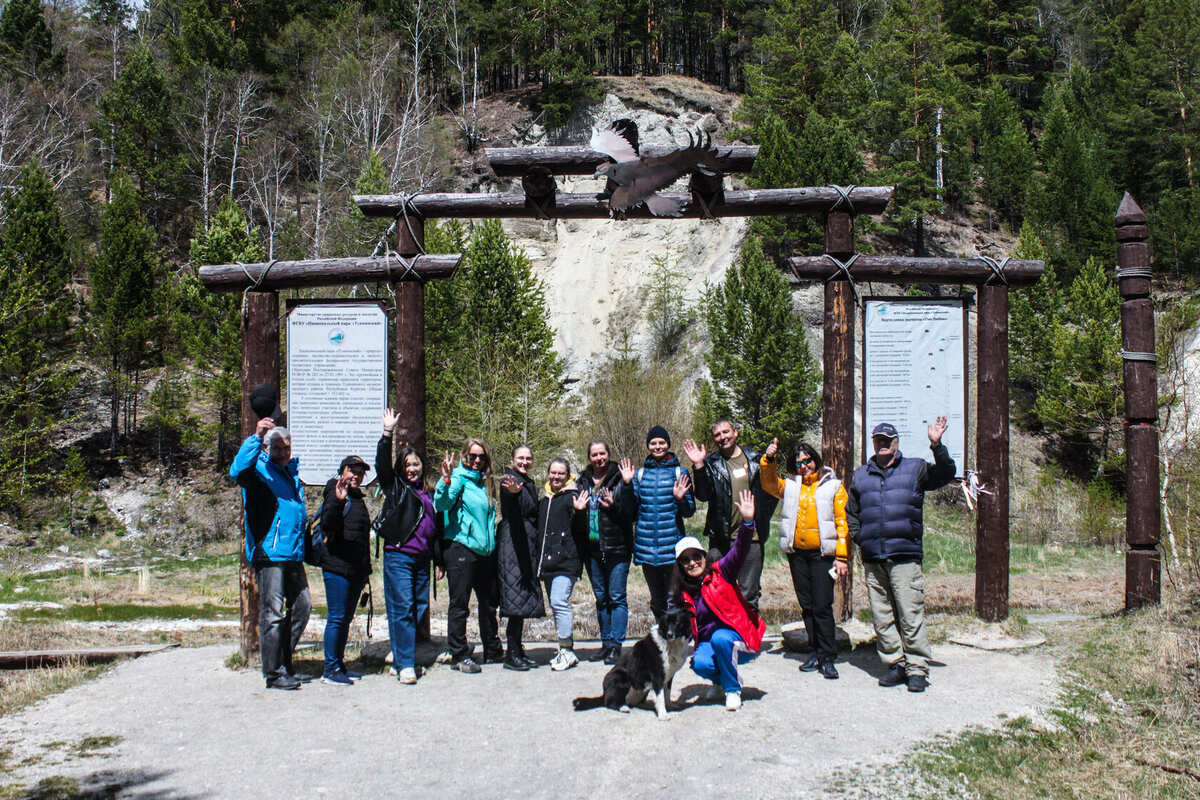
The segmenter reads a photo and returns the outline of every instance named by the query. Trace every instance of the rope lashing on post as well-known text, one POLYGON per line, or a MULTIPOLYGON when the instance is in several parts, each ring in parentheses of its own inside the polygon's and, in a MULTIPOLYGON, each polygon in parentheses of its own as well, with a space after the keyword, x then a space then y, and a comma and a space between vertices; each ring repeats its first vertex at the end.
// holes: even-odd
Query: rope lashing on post
POLYGON ((964 478, 960 479, 961 488, 969 510, 974 513, 978 500, 980 494, 993 495, 993 491, 989 490, 977 471, 968 469, 964 478))
POLYGON ((856 185, 841 186, 831 183, 830 187, 837 191, 839 196, 837 200, 827 213, 831 213, 840 209, 843 204, 847 207, 849 213, 854 214, 854 207, 849 195, 856 187, 856 185))
POLYGON ((853 255, 846 262, 842 262, 830 254, 827 253, 822 255, 835 266, 836 271, 826 279, 826 283, 840 276, 844 277, 849 284, 853 295, 856 307, 861 306, 861 299, 855 282, 850 270, 851 267, 859 257, 857 253, 853 255))
POLYGON ((548 195, 540 200, 536 198, 526 195, 527 199, 535 212, 535 219, 545 221, 552 219, 547 209, 551 200, 555 200, 553 195, 548 195))
POLYGON ((1007 286, 1008 282, 1003 273, 1003 270, 1011 258, 1006 257, 999 261, 988 256, 980 255, 976 257, 988 266, 992 274, 987 280, 984 285, 993 285, 993 281, 997 281, 999 284, 1007 286))
POLYGON ((418 255, 407 259, 394 251, 389 251, 384 257, 389 260, 394 257, 400 264, 404 268, 402 273, 397 277, 393 276, 391 267, 389 263, 387 272, 390 282, 400 282, 411 278, 419 283, 424 284, 425 280, 414 268, 418 255))
POLYGON ((1129 361, 1157 363, 1158 359, 1156 354, 1148 352, 1127 351, 1122 348, 1120 355, 1123 361, 1129 361))
MULTIPOLYGON (((402 195, 401 214, 404 220, 406 228, 409 234, 410 238, 417 247, 419 255, 425 255, 425 250, 416 233, 409 218, 410 205, 411 201, 422 193, 419 191, 411 195, 402 195)), ((410 209, 415 217, 423 221, 423 217, 414 206, 410 209)))
POLYGON ((241 307, 241 313, 243 325, 248 321, 247 297, 249 292, 257 290, 267 276, 267 275, 278 259, 272 259, 266 266, 256 279, 250 273, 245 264, 239 261, 235 262, 241 269, 248 280, 251 281, 251 285, 247 286, 243 292, 241 307))
POLYGON ((398 212, 394 217, 392 223, 383 234, 377 244, 371 256, 373 258, 377 258, 381 256, 385 256, 390 248, 388 244, 389 238, 396 229, 400 219, 402 212, 398 212))
POLYGON ((1154 277, 1152 269, 1148 267, 1123 267, 1117 266, 1115 269, 1115 275, 1117 279, 1130 278, 1142 278, 1151 279, 1154 277))

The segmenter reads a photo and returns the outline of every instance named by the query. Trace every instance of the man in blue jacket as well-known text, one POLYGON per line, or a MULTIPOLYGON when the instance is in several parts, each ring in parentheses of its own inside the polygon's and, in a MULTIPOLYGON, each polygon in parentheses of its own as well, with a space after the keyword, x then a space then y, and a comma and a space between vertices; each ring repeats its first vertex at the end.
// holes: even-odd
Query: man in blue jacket
POLYGON ((296 689, 307 676, 296 676, 291 669, 292 653, 308 622, 311 606, 309 591, 303 563, 306 510, 302 487, 298 475, 298 460, 291 457, 291 435, 285 428, 277 427, 269 416, 257 422, 256 431, 243 442, 230 468, 230 474, 243 489, 246 555, 256 572, 260 598, 259 629, 262 669, 267 688, 296 689))
POLYGON ((875 455, 855 471, 848 493, 847 520, 851 536, 859 547, 865 569, 871 615, 877 635, 877 651, 888 670, 878 683, 888 687, 906 683, 909 692, 923 692, 928 684, 928 665, 931 655, 928 637, 923 627, 924 606, 923 549, 923 505, 925 492, 947 485, 956 475, 955 463, 941 440, 947 426, 946 416, 940 416, 927 429, 934 460, 932 468, 925 460, 901 455, 897 430, 887 422, 876 426, 871 434, 875 455))

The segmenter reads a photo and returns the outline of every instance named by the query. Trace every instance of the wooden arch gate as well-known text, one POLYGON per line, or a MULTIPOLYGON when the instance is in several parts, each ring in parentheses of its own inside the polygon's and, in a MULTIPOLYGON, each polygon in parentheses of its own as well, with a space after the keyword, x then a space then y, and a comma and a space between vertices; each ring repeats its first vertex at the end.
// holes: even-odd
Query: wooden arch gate
MULTIPOLYGON (((688 193, 676 196, 688 202, 683 218, 783 215, 821 216, 825 232, 825 255, 789 259, 786 265, 799 279, 825 281, 823 445, 827 463, 847 482, 854 470, 854 281, 869 280, 896 283, 957 283, 978 285, 979 409, 977 425, 979 471, 997 488, 994 496, 981 495, 977 527, 976 607, 980 618, 996 622, 1008 614, 1008 287, 1034 283, 1043 271, 1043 262, 1009 260, 914 258, 856 255, 854 245, 854 216, 882 213, 891 197, 892 187, 816 187, 731 191, 697 173, 692 176, 688 193)), ((425 448, 424 281, 453 277, 462 255, 427 255, 424 251, 424 224, 427 219, 465 218, 602 219, 611 216, 607 204, 589 193, 559 193, 554 175, 591 175, 608 157, 584 147, 538 148, 491 148, 484 151, 498 177, 521 177, 523 192, 494 194, 438 193, 362 196, 354 198, 364 215, 395 219, 397 256, 381 258, 336 259, 202 267, 199 276, 210 290, 242 290, 243 386, 280 382, 278 289, 388 281, 395 292, 394 407, 402 418, 395 436, 425 448)), ((242 653, 257 652, 257 592, 253 573, 243 557, 241 575, 242 653)), ((758 147, 718 147, 718 160, 724 172, 749 172, 757 155, 758 147)), ((253 432, 253 416, 244 397, 241 417, 243 436, 253 432)), ((624 213, 623 218, 652 218, 643 206, 624 213)), ((843 617, 850 612, 848 581, 840 601, 843 617)))

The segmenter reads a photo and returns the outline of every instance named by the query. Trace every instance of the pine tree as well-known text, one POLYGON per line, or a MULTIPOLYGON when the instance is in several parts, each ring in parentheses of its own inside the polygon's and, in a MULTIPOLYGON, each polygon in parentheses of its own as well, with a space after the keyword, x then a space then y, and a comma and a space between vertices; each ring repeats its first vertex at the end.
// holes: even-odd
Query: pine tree
POLYGON ((1010 290, 1009 372, 1015 422, 1025 430, 1039 430, 1042 422, 1034 411, 1037 399, 1050 388, 1051 369, 1054 363, 1053 332, 1062 321, 1063 309, 1063 293, 1041 237, 1032 224, 1027 222, 1022 228, 1014 258, 1046 261, 1046 271, 1034 286, 1010 290))
POLYGON ((117 172, 112 179, 112 199, 102 215, 98 253, 90 273, 91 295, 90 305, 92 348, 102 364, 110 406, 111 445, 114 451, 118 448, 122 416, 126 435, 134 431, 137 418, 137 399, 147 367, 151 364, 155 349, 155 338, 162 330, 157 314, 158 295, 163 283, 164 265, 156 247, 154 234, 145 224, 138 206, 137 194, 125 173, 117 172))
POLYGON ((0 237, 0 508, 18 509, 27 491, 45 478, 52 435, 60 424, 63 398, 75 380, 65 360, 70 347, 71 267, 66 247, 68 240, 57 198, 46 174, 35 162, 26 163, 15 189, 6 191, 0 202, 9 214, 0 237))
POLYGON ((728 272, 722 284, 709 287, 702 302, 702 311, 709 331, 712 349, 706 360, 711 375, 701 392, 696 426, 706 425, 724 415, 741 424, 745 443, 759 450, 776 436, 787 442, 797 441, 818 417, 819 370, 806 341, 802 322, 793 308, 790 286, 776 267, 767 260, 757 239, 750 237, 742 247, 740 264, 728 272))
POLYGON ((1036 399, 1034 410, 1047 431, 1065 445, 1063 452, 1072 458, 1075 467, 1104 472, 1120 467, 1117 449, 1122 428, 1122 365, 1120 353, 1120 300, 1117 288, 1099 259, 1088 259, 1068 290, 1062 315, 1052 328, 1052 361, 1046 367, 1046 388, 1036 399))
MULTIPOLYGON (((216 403, 218 415, 214 433, 218 466, 226 463, 228 445, 237 439, 241 398, 240 372, 241 368, 240 295, 212 292, 203 287, 195 273, 188 272, 180 282, 179 291, 188 325, 182 336, 183 352, 193 358, 201 388, 216 403)), ((265 251, 255 236, 248 231, 245 216, 230 195, 222 199, 207 231, 201 229, 191 245, 191 262, 194 267, 213 264, 252 263, 265 261, 265 251)))
POLYGON ((890 220, 911 237, 915 253, 921 256, 925 251, 924 221, 927 216, 941 212, 944 205, 961 202, 970 190, 971 178, 965 136, 968 120, 964 104, 965 90, 959 78, 957 43, 942 24, 939 0, 899 0, 890 4, 880 26, 881 36, 870 51, 871 71, 877 82, 871 113, 874 142, 885 180, 896 187, 888 214, 890 220))
POLYGON ((174 126, 176 99, 168 80, 147 45, 133 48, 116 81, 98 102, 103 123, 96 126, 96 132, 114 154, 114 165, 134 179, 138 191, 146 201, 147 215, 155 230, 160 231, 186 196, 180 189, 187 161, 174 126))
POLYGON ((27 63, 36 68, 51 57, 53 48, 51 33, 44 20, 41 0, 8 0, 0 17, 0 47, 7 58, 16 63, 27 63))
POLYGON ((427 383, 429 440, 431 448, 457 448, 466 435, 483 436, 492 446, 501 448, 525 441, 539 453, 562 441, 557 416, 562 393, 563 361, 554 353, 554 331, 549 327, 543 287, 524 252, 511 243, 498 220, 490 220, 476 227, 457 277, 434 292, 426 292, 426 319, 435 318, 431 340, 441 342, 437 350, 427 347, 427 373, 437 378, 427 383))
POLYGON ((1001 213, 1013 228, 1019 226, 1026 208, 1034 181, 1034 152, 1015 104, 1007 92, 997 84, 984 93, 979 104, 980 130, 978 140, 979 159, 982 173, 982 198, 1001 213))

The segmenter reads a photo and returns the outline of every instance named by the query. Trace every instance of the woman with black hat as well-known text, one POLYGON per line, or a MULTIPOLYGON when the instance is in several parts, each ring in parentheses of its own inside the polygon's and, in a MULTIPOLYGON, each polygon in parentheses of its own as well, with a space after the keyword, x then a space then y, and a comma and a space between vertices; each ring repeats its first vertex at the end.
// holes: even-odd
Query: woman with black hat
POLYGON ((324 650, 325 660, 322 683, 349 687, 361 675, 346 669, 343 659, 351 622, 363 588, 371 572, 369 541, 371 519, 360 487, 369 465, 361 458, 352 454, 341 461, 337 476, 326 483, 321 513, 321 524, 325 533, 327 551, 321 561, 326 596, 327 618, 324 635, 324 650))

